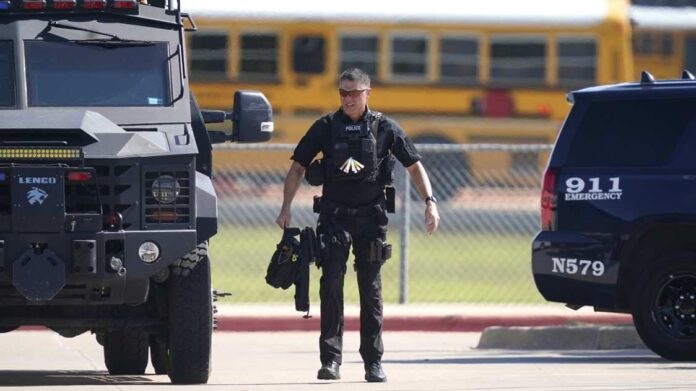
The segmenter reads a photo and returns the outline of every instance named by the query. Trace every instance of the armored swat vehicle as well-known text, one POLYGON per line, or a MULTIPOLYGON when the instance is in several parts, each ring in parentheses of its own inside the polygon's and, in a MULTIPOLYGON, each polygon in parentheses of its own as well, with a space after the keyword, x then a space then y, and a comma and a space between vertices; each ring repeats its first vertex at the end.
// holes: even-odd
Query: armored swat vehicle
POLYGON ((573 308, 592 305, 596 310, 630 313, 639 334, 647 346, 663 357, 675 360, 696 360, 696 209, 696 79, 685 71, 681 80, 657 81, 647 73, 642 74, 641 82, 590 88, 571 93, 572 108, 558 138, 544 176, 541 205, 542 231, 534 238, 532 260, 536 286, 547 300, 566 303, 573 308))
POLYGON ((0 0, 0 331, 8 332, 25 325, 43 325, 68 338, 90 331, 104 348, 105 364, 111 374, 143 374, 150 354, 156 373, 167 373, 174 383, 205 383, 209 375, 213 315, 207 242, 217 231, 216 195, 211 182, 211 143, 229 141, 249 142, 269 140, 273 128, 270 103, 258 92, 236 92, 232 113, 201 111, 189 90, 184 31, 196 29, 192 19, 181 11, 181 5, 168 0, 37 0, 0 0), (232 119, 231 132, 207 132, 205 122, 221 122, 232 119))

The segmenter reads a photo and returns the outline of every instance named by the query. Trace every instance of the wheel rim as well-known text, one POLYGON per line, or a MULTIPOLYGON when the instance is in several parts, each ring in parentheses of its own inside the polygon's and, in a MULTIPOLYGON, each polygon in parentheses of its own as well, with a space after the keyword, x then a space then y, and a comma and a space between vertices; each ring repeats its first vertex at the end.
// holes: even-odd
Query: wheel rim
POLYGON ((677 274, 669 275, 667 279, 660 285, 657 291, 656 300, 653 305, 653 314, 655 319, 662 331, 672 337, 683 339, 694 339, 696 336, 696 274, 677 274))

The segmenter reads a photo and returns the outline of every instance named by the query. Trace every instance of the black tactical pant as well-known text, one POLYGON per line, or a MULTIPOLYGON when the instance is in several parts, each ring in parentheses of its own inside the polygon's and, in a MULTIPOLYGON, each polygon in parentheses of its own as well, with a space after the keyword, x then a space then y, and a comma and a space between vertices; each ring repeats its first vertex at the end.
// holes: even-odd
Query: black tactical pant
POLYGON ((349 250, 352 245, 355 262, 354 267, 357 273, 360 301, 360 353, 365 363, 381 361, 383 350, 382 334, 383 312, 380 269, 382 262, 373 262, 370 258, 370 249, 376 238, 386 240, 387 216, 383 214, 364 216, 343 216, 321 212, 317 229, 318 238, 324 246, 321 264, 322 272, 320 283, 321 315, 320 357, 322 364, 331 361, 342 363, 342 356, 344 321, 344 303, 343 288, 349 254, 349 250))

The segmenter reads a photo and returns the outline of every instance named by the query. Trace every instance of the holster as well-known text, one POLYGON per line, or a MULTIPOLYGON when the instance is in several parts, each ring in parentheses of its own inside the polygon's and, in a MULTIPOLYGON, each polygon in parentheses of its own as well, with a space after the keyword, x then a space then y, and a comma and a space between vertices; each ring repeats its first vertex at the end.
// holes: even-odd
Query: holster
POLYGON ((377 238, 370 244, 369 262, 375 264, 384 264, 387 260, 391 258, 392 254, 392 245, 381 239, 377 238))
POLYGON ((313 212, 316 213, 320 213, 321 211, 321 196, 314 196, 313 199, 313 212))
POLYGON ((395 188, 391 186, 387 186, 385 189, 385 208, 387 213, 395 213, 395 188))
POLYGON ((310 164, 305 171, 305 178, 308 183, 313 186, 320 186, 324 184, 324 164, 321 159, 317 159, 310 164))

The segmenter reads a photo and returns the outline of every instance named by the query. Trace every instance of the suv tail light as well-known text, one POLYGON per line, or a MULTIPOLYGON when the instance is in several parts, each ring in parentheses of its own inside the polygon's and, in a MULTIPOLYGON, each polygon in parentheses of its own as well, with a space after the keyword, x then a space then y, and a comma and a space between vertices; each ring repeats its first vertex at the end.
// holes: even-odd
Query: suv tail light
POLYGON ((555 187, 557 174, 555 170, 548 167, 544 173, 541 195, 541 230, 552 230, 555 225, 556 213, 556 204, 555 187))

